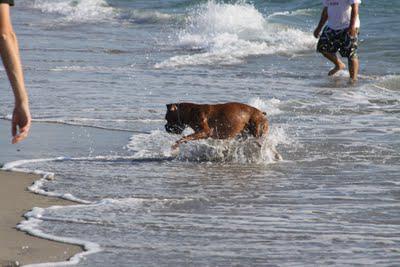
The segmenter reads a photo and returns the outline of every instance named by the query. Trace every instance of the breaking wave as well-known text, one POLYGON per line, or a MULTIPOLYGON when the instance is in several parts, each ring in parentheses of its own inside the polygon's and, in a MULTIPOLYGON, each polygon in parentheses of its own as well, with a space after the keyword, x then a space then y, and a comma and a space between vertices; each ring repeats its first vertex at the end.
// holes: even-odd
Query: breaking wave
POLYGON ((46 13, 54 13, 58 14, 63 15, 63 20, 73 22, 95 22, 107 20, 115 16, 115 11, 113 7, 109 6, 107 2, 103 0, 40 0, 36 0, 33 7, 38 9, 46 13))
POLYGON ((96 22, 117 21, 128 21, 132 23, 143 24, 163 23, 171 21, 172 22, 180 20, 180 16, 174 14, 170 14, 152 10, 130 9, 123 9, 109 5, 105 0, 36 0, 33 5, 33 8, 38 9, 45 13, 59 14, 61 17, 58 22, 92 23, 96 22))
POLYGON ((265 55, 278 53, 291 55, 303 51, 309 51, 313 49, 316 42, 312 35, 303 31, 286 26, 269 22, 253 5, 247 3, 241 2, 234 4, 218 3, 214 1, 210 1, 189 12, 186 20, 185 27, 177 35, 177 39, 175 45, 186 51, 192 52, 189 54, 175 56, 155 65, 155 68, 176 67, 187 65, 201 65, 220 64, 229 65, 242 63, 247 57, 257 55, 265 55))

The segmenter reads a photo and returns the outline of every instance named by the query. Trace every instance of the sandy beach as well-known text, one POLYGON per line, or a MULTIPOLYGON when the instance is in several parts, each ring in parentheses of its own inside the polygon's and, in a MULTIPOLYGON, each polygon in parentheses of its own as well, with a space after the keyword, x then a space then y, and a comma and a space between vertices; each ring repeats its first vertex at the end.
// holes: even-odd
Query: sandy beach
POLYGON ((34 237, 18 230, 14 227, 25 218, 22 216, 33 207, 47 207, 55 205, 69 205, 75 203, 64 200, 46 197, 31 193, 26 188, 31 185, 39 176, 29 174, 13 172, 0 171, 0 266, 16 266, 34 263, 64 261, 82 250, 79 246, 64 244, 34 237))

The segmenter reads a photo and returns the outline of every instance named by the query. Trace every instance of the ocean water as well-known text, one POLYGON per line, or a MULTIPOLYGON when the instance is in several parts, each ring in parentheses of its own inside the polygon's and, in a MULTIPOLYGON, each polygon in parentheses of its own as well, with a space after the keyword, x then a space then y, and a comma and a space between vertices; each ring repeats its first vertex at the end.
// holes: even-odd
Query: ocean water
POLYGON ((4 71, 0 71, 0 109, 2 145, 0 160, 7 168, 40 173, 44 178, 30 188, 33 192, 76 200, 78 205, 44 209, 34 208, 18 227, 32 234, 52 239, 85 245, 87 252, 77 255, 65 264, 80 266, 395 266, 400 263, 400 37, 400 1, 364 1, 360 8, 361 28, 359 56, 361 65, 359 82, 353 86, 348 84, 348 73, 344 71, 333 77, 325 76, 331 67, 315 50, 316 40, 311 36, 321 12, 321 1, 302 0, 262 1, 188 1, 180 0, 150 1, 116 0, 20 0, 12 10, 13 23, 19 39, 34 121, 31 138, 14 148, 5 144, 12 105, 12 98, 4 71), (170 147, 179 137, 164 132, 166 104, 181 101, 208 103, 238 101, 250 104, 266 112, 271 122, 271 133, 261 150, 251 142, 203 140, 182 145, 178 155, 172 155, 170 147), (272 147, 280 152, 284 160, 277 162, 272 160, 272 147))

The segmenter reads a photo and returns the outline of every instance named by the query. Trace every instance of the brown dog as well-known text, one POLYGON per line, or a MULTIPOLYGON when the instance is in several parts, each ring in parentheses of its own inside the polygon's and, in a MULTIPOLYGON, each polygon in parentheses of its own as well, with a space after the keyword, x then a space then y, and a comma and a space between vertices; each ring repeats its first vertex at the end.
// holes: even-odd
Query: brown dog
POLYGON ((233 138, 240 135, 244 136, 249 135, 259 138, 268 134, 269 124, 265 113, 255 108, 245 104, 239 103, 230 103, 210 105, 206 104, 202 105, 190 103, 176 103, 174 104, 168 104, 166 116, 167 123, 165 126, 166 131, 170 133, 181 134, 187 126, 191 127, 195 132, 178 140, 173 147, 173 149, 177 148, 180 144, 192 140, 196 140, 209 138, 220 139, 226 139, 233 138))

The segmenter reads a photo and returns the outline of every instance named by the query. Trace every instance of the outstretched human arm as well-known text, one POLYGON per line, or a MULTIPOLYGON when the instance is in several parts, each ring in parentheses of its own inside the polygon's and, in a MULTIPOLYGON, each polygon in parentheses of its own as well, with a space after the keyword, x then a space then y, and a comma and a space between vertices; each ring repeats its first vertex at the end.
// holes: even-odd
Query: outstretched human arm
POLYGON ((359 4, 357 3, 355 3, 351 5, 351 17, 349 29, 348 28, 349 35, 353 37, 356 36, 357 32, 356 26, 356 22, 359 15, 359 4))
POLYGON ((314 31, 314 37, 317 38, 320 36, 320 33, 323 27, 324 26, 328 19, 328 8, 326 7, 324 7, 322 11, 320 20, 318 25, 314 31))
POLYGON ((25 87, 23 73, 20 59, 19 50, 17 39, 12 27, 10 16, 9 5, 7 4, 0 4, 0 49, 1 57, 15 97, 15 101, 12 119, 12 137, 13 135, 12 143, 14 144, 26 138, 29 132, 31 124, 31 116, 30 114, 28 96, 25 87))

